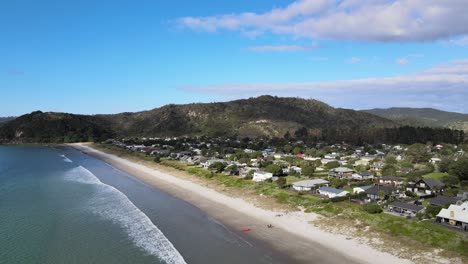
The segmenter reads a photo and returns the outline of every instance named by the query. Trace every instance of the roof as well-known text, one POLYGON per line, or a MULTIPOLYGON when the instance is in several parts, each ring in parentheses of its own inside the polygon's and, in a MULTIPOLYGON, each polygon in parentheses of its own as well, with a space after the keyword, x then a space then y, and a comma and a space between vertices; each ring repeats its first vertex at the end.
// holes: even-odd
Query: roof
POLYGON ((339 167, 331 170, 334 172, 343 172, 341 173, 349 172, 353 172, 353 170, 345 167, 339 167))
POLYGON ((387 181, 403 181, 403 178, 395 176, 384 176, 380 179, 382 180, 387 181))
POLYGON ((389 204, 389 206, 396 207, 413 211, 418 212, 422 210, 424 208, 419 206, 418 206, 414 204, 410 204, 398 201, 392 202, 394 203, 389 204))
POLYGON ((319 190, 321 191, 337 194, 339 194, 343 192, 347 192, 344 190, 328 187, 320 187, 319 190))
POLYGON ((445 185, 440 181, 436 179, 430 178, 424 178, 420 180, 420 181, 424 182, 426 185, 432 189, 440 189, 446 186, 445 185))
POLYGON ((364 190, 366 191, 364 192, 368 194, 379 195, 379 192, 382 191, 387 195, 391 194, 395 189, 394 187, 390 186, 373 186, 371 188, 364 190))
POLYGON ((271 174, 273 173, 262 171, 256 171, 255 174, 263 174, 264 175, 271 174))
POLYGON ((375 174, 372 172, 367 171, 364 171, 356 173, 362 176, 372 176, 375 174))
POLYGON ((356 188, 354 189, 359 188, 363 190, 367 190, 375 186, 358 186, 353 188, 356 188))
POLYGON ((430 200, 430 204, 432 205, 439 206, 444 206, 450 204, 454 204, 461 199, 456 197, 440 196, 438 196, 430 200))
POLYGON ((312 180, 306 180, 293 183, 293 186, 300 187, 315 187, 315 185, 324 184, 328 184, 329 182, 325 180, 321 179, 316 179, 312 180))
POLYGON ((450 205, 448 209, 443 208, 436 217, 440 217, 457 221, 468 223, 468 202, 465 202, 461 205, 450 205))

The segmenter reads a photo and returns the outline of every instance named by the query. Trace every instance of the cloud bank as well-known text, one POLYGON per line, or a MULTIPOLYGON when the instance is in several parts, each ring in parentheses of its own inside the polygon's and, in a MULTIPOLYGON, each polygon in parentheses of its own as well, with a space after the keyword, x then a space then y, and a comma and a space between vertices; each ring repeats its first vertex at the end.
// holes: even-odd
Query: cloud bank
POLYGON ((359 109, 397 107, 429 107, 458 112, 468 113, 468 66, 468 59, 455 61, 413 74, 382 78, 373 78, 319 82, 276 84, 265 83, 239 84, 227 84, 203 86, 180 87, 183 91, 200 92, 217 95, 225 99, 235 99, 266 94, 282 96, 296 96, 306 98, 313 98, 324 101, 334 106, 346 108, 359 109))
POLYGON ((200 17, 183 17, 178 19, 177 23, 184 28, 199 31, 215 32, 223 30, 236 31, 248 36, 254 36, 266 33, 316 39, 350 40, 358 41, 397 42, 422 42, 456 38, 454 44, 465 45, 468 32, 468 1, 464 0, 370 0, 366 1, 354 0, 298 0, 283 8, 276 8, 263 13, 248 12, 236 14, 224 14, 200 17))

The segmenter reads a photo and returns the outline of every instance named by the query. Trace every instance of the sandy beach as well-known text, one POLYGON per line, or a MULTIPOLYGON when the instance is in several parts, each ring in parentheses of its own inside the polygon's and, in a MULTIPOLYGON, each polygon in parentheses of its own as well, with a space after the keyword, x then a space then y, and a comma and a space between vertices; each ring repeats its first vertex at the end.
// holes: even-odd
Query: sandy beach
POLYGON ((318 219, 318 215, 312 213, 275 211, 262 209, 242 199, 230 197, 214 190, 196 183, 143 165, 138 163, 96 150, 85 144, 71 144, 71 146, 89 155, 99 159, 121 170, 138 178, 144 182, 154 187, 186 201, 201 209, 214 219, 236 230, 247 228, 252 230, 247 234, 264 242, 273 248, 292 257, 300 263, 374 263, 378 260, 379 263, 412 263, 412 262, 375 249, 370 246, 349 237, 324 231, 314 226, 310 222, 318 219), (274 228, 267 228, 270 223, 274 228))

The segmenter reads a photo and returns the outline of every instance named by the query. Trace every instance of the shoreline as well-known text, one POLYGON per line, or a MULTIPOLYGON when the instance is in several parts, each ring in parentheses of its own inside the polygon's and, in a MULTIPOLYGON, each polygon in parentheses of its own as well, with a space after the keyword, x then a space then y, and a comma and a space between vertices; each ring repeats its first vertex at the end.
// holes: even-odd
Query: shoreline
POLYGON ((86 154, 101 160, 141 180, 151 186, 183 200, 204 211, 207 215, 220 222, 239 231, 245 228, 252 229, 247 235, 261 241, 276 250, 287 255, 301 263, 308 263, 312 261, 320 263, 373 263, 377 258, 382 263, 413 263, 408 260, 399 258, 388 253, 379 251, 366 244, 361 243, 355 239, 342 235, 325 232, 310 223, 321 217, 314 213, 288 212, 262 209, 242 199, 230 197, 212 189, 161 171, 146 166, 136 162, 97 150, 85 144, 78 143, 68 145, 86 154), (275 228, 268 228, 267 224, 272 224, 275 228))

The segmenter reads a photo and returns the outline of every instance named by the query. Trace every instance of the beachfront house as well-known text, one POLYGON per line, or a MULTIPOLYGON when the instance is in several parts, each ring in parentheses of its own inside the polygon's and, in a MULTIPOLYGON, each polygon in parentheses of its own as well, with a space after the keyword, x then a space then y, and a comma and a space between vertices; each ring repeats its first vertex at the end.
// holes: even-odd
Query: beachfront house
POLYGON ((416 216, 416 214, 423 211, 424 209, 423 207, 413 204, 406 203, 404 202, 396 201, 388 205, 388 212, 395 213, 399 214, 403 216, 408 216, 412 217, 416 216))
POLYGON ((318 187, 324 186, 328 186, 329 182, 325 180, 321 179, 314 179, 312 180, 308 180, 296 182, 292 184, 292 188, 296 191, 300 191, 301 192, 306 191, 310 191, 314 190, 318 187))
POLYGON ((352 178, 352 176, 354 172, 353 170, 346 167, 340 167, 332 169, 331 169, 328 176, 333 178, 337 178, 341 179, 346 178, 352 178))
POLYGON ((394 192, 396 190, 394 187, 390 186, 382 186, 376 185, 378 186, 371 186, 373 187, 367 189, 364 191, 366 194, 367 198, 371 201, 381 200, 385 200, 389 198, 394 192))
POLYGON ((257 171, 253 173, 253 178, 252 180, 256 182, 262 182, 273 177, 273 174, 268 172, 262 171, 257 171))
POLYGON ((329 198, 339 197, 343 197, 350 193, 344 190, 328 187, 321 187, 318 189, 318 193, 322 195, 326 196, 329 198))
POLYGON ((443 208, 436 217, 436 222, 442 224, 449 225, 453 227, 457 228, 465 232, 468 232, 468 201, 467 201, 460 205, 450 205, 448 209, 443 208))
POLYGON ((446 188, 446 185, 444 184, 440 181, 436 179, 430 178, 423 178, 417 182, 412 186, 407 187, 407 190, 415 193, 419 196, 425 196, 440 193, 446 188))

